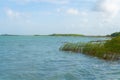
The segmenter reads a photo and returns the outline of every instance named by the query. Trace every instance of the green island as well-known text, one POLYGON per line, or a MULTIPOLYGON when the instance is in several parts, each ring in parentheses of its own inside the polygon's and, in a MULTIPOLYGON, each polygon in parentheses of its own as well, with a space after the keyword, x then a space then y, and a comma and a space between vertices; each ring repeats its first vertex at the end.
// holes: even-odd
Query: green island
POLYGON ((52 35, 48 35, 51 36, 85 36, 81 34, 50 34, 52 35))
POLYGON ((9 34, 0 34, 0 36, 19 36, 21 35, 17 35, 9 34))
POLYGON ((86 43, 77 42, 79 43, 72 43, 68 42, 66 43, 62 46, 60 48, 61 51, 70 51, 78 53, 86 54, 92 56, 102 59, 106 60, 110 60, 114 61, 116 60, 120 60, 120 36, 117 34, 117 35, 113 37, 112 35, 117 33, 113 33, 113 34, 110 35, 111 39, 109 40, 97 41, 93 41, 86 43))

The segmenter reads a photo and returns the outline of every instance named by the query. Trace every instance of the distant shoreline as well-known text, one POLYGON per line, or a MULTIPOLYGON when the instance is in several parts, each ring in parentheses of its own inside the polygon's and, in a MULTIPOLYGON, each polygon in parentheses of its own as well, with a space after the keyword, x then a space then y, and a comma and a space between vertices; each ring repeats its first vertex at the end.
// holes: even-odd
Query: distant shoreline
POLYGON ((63 36, 68 37, 66 36, 70 37, 68 36, 77 37, 113 37, 120 36, 120 32, 114 32, 114 33, 107 35, 91 35, 77 34, 69 34, 65 33, 67 34, 61 33, 48 34, 44 35, 38 34, 24 35, 21 35, 17 34, 19 35, 15 34, 0 34, 0 36, 63 36))
POLYGON ((1 34, 0 36, 56 36, 60 37, 58 36, 69 37, 111 37, 109 36, 104 36, 92 35, 88 35, 76 34, 55 34, 43 35, 35 34, 37 35, 19 35, 7 34, 1 34))

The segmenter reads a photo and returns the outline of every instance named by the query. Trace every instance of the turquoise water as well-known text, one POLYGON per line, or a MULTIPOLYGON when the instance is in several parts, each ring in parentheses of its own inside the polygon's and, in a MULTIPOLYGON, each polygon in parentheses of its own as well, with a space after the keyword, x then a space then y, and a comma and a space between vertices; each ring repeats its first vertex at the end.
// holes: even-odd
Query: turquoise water
POLYGON ((59 47, 66 42, 86 42, 94 40, 102 40, 106 38, 100 38, 80 37, 59 37, 41 36, 42 37, 36 36, 0 36, 0 80, 120 80, 120 66, 119 62, 112 62, 101 60, 96 58, 81 54, 77 54, 69 52, 65 52, 59 51, 59 47))

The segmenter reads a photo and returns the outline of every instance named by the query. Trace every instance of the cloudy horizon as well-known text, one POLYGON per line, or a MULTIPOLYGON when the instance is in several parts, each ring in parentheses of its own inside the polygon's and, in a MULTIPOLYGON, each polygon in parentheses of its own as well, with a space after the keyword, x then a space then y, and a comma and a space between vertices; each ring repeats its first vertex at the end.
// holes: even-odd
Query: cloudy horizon
POLYGON ((120 17, 120 0, 1 0, 0 3, 0 13, 1 11, 0 20, 0 34, 43 34, 62 33, 73 33, 77 34, 94 35, 104 35, 109 34, 115 32, 119 32, 120 30, 120 25, 119 21, 120 17))

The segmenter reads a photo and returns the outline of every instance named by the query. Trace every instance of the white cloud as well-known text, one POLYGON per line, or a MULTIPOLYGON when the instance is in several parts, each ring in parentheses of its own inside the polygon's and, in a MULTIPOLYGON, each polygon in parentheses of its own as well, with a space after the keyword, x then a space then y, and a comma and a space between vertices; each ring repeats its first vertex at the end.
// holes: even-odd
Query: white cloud
POLYGON ((111 17, 115 17, 118 13, 120 10, 120 0, 100 0, 99 2, 98 0, 98 5, 96 6, 97 10, 98 11, 103 13, 103 15, 106 15, 111 17))
POLYGON ((81 11, 75 8, 67 8, 67 9, 63 7, 64 8, 60 8, 56 9, 57 14, 62 15, 69 15, 82 16, 87 16, 88 14, 88 12, 86 11, 81 11))
POLYGON ((22 15, 22 13, 16 12, 11 9, 7 8, 9 9, 5 9, 6 15, 11 18, 15 18, 23 16, 22 15))
POLYGON ((21 21, 30 22, 29 17, 30 19, 30 15, 22 12, 15 11, 9 8, 5 8, 6 17, 7 15, 10 19, 14 20, 18 20, 21 21))
POLYGON ((24 3, 37 2, 44 2, 56 4, 65 4, 69 3, 69 0, 10 0, 13 1, 20 3, 24 3))
POLYGON ((75 15, 79 15, 79 10, 72 8, 69 9, 65 12, 68 14, 75 15))
POLYGON ((69 0, 37 0, 39 1, 52 3, 59 4, 65 4, 69 3, 69 0))

